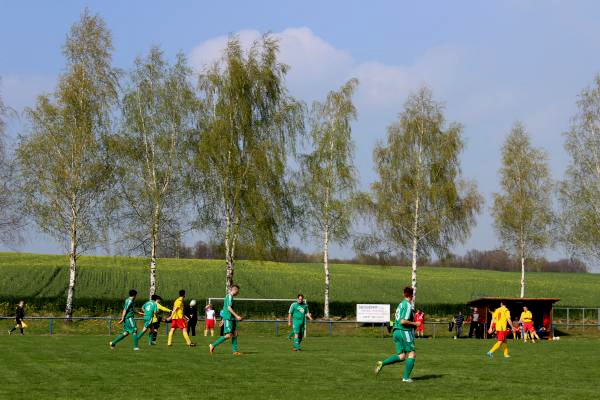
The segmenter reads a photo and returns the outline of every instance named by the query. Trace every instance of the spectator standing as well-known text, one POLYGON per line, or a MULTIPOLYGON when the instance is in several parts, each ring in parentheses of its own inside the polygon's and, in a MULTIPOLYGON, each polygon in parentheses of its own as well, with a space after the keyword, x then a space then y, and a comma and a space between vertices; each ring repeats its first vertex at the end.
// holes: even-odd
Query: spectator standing
POLYGON ((416 330, 416 335, 417 339, 419 337, 423 338, 424 334, 424 329, 425 315, 423 311, 424 310, 418 309, 416 314, 414 318, 415 322, 420 322, 420 325, 416 327, 415 332, 416 330))
POLYGON ((456 332, 456 334, 454 337, 454 339, 460 338, 462 333, 462 326, 464 322, 464 316, 461 311, 457 311, 459 312, 454 316, 453 320, 456 332))
POLYGON ((471 314, 468 319, 468 322, 470 322, 469 332, 468 337, 472 339, 473 335, 475 333, 475 337, 479 339, 483 338, 482 329, 482 324, 483 316, 479 312, 478 307, 473 307, 471 314))

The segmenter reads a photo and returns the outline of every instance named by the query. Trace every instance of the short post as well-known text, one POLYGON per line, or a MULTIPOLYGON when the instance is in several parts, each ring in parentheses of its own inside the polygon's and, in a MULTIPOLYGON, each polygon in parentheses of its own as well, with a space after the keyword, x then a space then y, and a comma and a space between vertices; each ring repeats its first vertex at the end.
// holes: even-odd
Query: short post
POLYGON ((278 336, 279 334, 279 321, 277 318, 275 321, 275 335, 278 336))
POLYGON ((582 331, 585 330, 585 308, 582 308, 582 331))
POLYGON ((437 323, 433 323, 433 339, 437 338, 436 337, 436 333, 437 323))
POLYGON ((331 337, 333 334, 333 324, 331 319, 329 319, 329 331, 331 337))
POLYGON ((111 336, 112 336, 112 317, 113 316, 109 317, 108 322, 108 335, 111 336))
POLYGON ((566 330, 569 330, 569 310, 571 309, 567 308, 566 311, 567 309, 567 318, 566 316, 567 321, 567 325, 566 330))
POLYGON ((50 318, 49 321, 49 334, 52 335, 53 333, 53 318, 50 318))

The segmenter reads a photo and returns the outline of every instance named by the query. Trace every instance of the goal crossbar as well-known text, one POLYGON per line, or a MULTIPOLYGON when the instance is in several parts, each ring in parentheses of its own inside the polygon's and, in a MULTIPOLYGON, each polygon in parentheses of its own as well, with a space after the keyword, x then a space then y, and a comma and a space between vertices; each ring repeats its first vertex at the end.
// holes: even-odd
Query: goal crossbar
MULTIPOLYGON (((298 299, 275 299, 255 298, 236 298, 236 301, 260 301, 271 302, 280 301, 293 302, 297 300, 298 299)), ((212 304, 213 299, 214 300, 224 300, 224 298, 222 297, 209 297, 207 300, 207 304, 212 304)))

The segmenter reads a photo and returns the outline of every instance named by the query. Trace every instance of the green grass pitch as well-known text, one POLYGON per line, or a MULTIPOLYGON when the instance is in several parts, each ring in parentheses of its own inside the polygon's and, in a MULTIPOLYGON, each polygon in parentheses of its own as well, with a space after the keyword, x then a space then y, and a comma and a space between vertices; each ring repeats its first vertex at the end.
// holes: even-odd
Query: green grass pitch
POLYGON ((466 398, 505 399, 590 399, 599 397, 597 381, 600 370, 597 338, 564 338, 560 341, 531 344, 509 341, 512 358, 504 359, 499 352, 494 359, 488 359, 484 354, 492 344, 491 340, 424 339, 417 342, 417 361, 413 372, 414 384, 401 383, 403 363, 385 367, 377 378, 373 373, 374 363, 393 353, 391 338, 327 337, 309 337, 303 344, 303 353, 290 352, 291 344, 285 337, 244 336, 242 331, 239 340, 242 357, 232 357, 229 342, 222 345, 212 357, 207 351, 208 338, 197 337, 198 348, 186 348, 180 335, 176 336, 173 348, 166 348, 164 335, 159 336, 159 345, 149 348, 145 337, 141 341, 141 351, 133 352, 131 339, 127 338, 112 352, 108 347, 109 338, 104 336, 0 336, 1 374, 0 398, 63 399, 295 399, 383 399, 406 398, 449 399, 466 398))

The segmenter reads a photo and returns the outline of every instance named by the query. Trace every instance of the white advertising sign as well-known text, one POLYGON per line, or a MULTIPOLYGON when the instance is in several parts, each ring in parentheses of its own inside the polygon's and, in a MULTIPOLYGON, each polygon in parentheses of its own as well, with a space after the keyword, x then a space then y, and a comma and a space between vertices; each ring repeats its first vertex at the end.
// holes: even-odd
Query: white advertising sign
POLYGON ((356 318, 357 322, 374 323, 382 323, 390 321, 390 304, 357 304, 356 314, 356 318))

